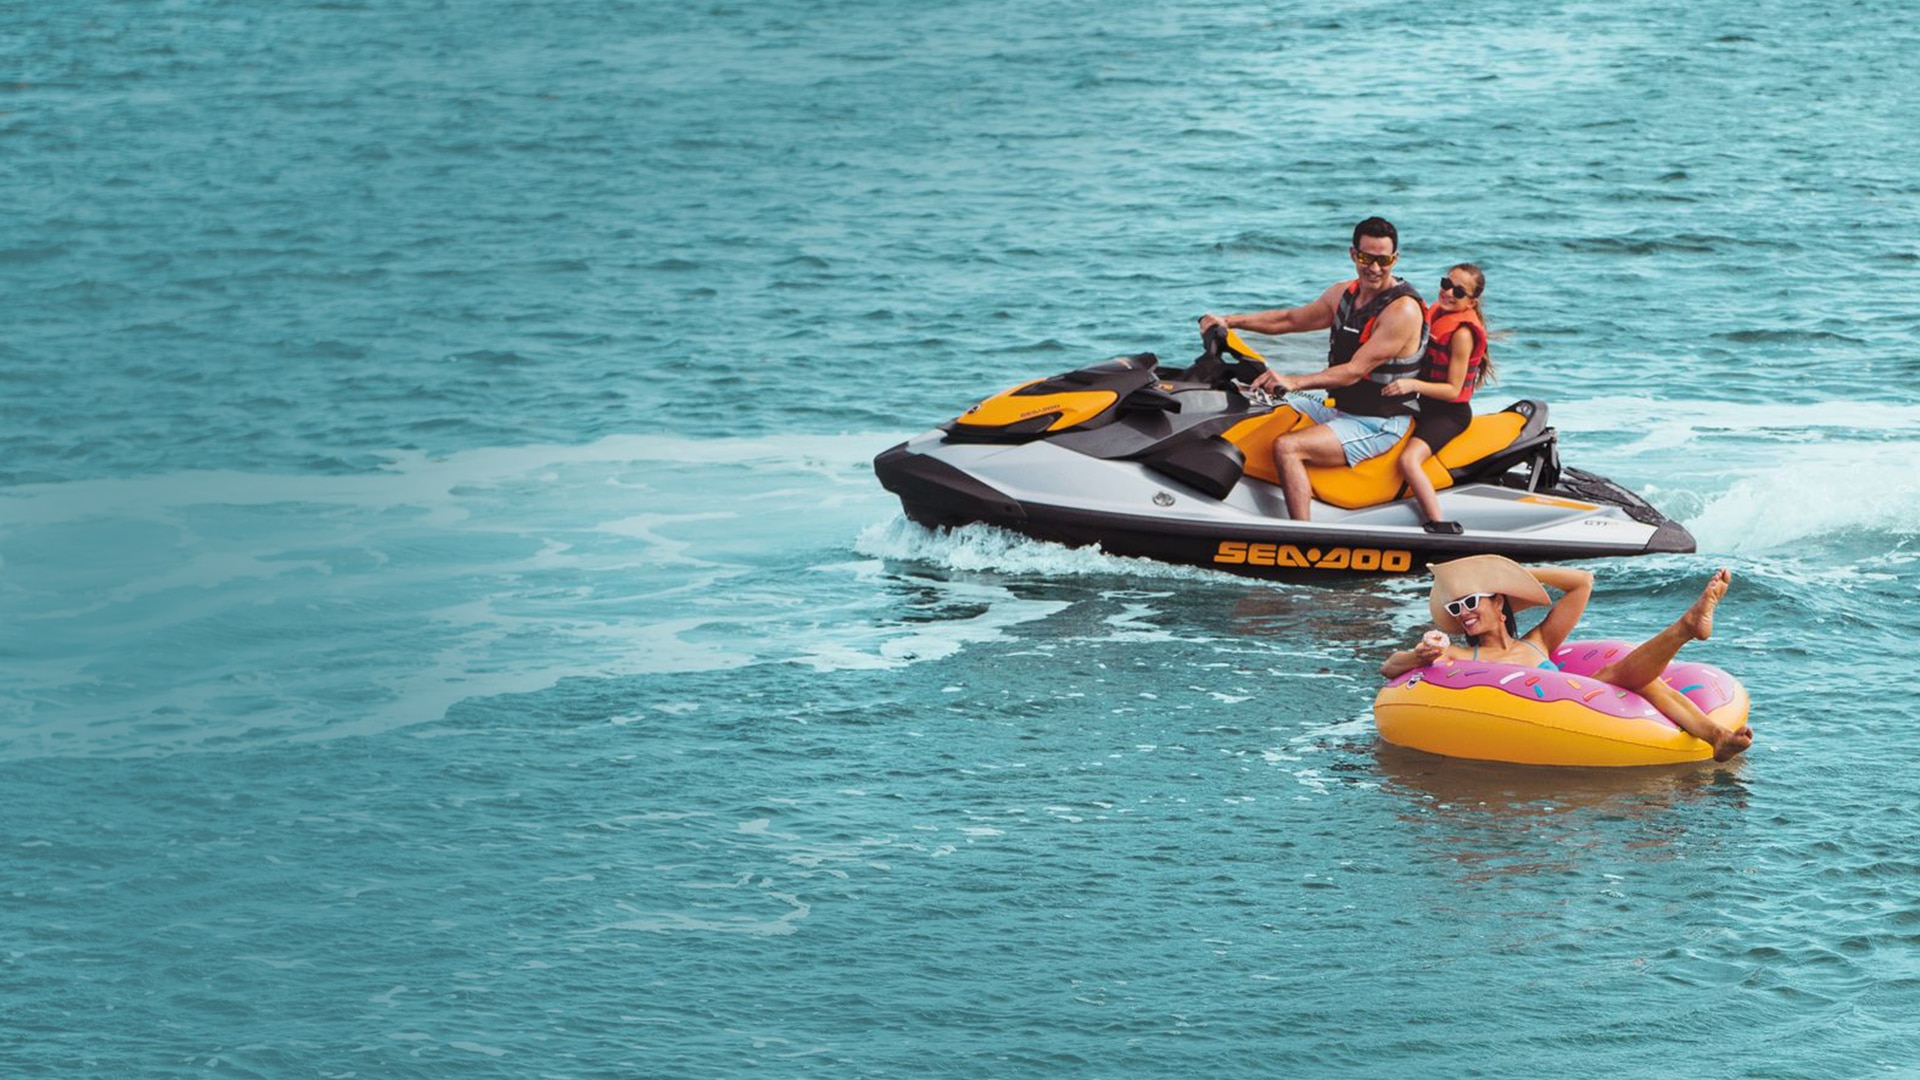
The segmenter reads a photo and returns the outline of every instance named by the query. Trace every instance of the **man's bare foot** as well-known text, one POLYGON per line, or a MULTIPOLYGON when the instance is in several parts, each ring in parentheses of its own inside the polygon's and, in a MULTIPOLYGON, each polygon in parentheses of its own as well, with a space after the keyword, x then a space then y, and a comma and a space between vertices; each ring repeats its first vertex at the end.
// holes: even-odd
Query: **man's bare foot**
POLYGON ((1710 578, 1701 595, 1678 622, 1697 640, 1706 640, 1712 636, 1714 611, 1730 586, 1731 573, 1722 567, 1710 578))
POLYGON ((1751 725, 1742 725, 1740 729, 1725 734, 1713 742, 1714 750, 1713 758, 1717 762, 1724 762, 1743 752, 1751 746, 1755 737, 1751 725))

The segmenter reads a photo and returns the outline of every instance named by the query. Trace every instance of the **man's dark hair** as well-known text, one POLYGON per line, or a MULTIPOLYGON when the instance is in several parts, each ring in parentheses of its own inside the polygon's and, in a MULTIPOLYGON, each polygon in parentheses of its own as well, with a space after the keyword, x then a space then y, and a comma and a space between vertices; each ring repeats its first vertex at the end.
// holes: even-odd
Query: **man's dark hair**
POLYGON ((1397 231, 1393 225, 1383 218, 1375 216, 1363 220, 1353 228, 1352 246, 1356 251, 1362 237, 1383 237, 1393 242, 1393 252, 1398 253, 1398 242, 1397 231))

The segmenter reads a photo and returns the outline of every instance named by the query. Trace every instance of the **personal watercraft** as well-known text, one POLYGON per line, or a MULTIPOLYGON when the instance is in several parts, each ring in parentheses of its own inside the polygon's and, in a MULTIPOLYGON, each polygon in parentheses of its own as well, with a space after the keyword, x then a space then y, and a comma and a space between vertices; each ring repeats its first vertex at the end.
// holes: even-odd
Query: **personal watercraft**
POLYGON ((1314 495, 1309 522, 1290 520, 1270 451, 1275 437, 1311 422, 1292 408, 1247 388, 1266 363, 1235 334, 1214 328, 1191 367, 1162 367, 1153 353, 1124 356, 1005 390, 945 424, 878 454, 873 465, 883 486, 898 495, 909 520, 934 528, 986 523, 1042 540, 1268 578, 1422 572, 1426 564, 1472 554, 1498 553, 1526 562, 1695 551, 1694 538, 1640 497, 1606 478, 1562 465, 1545 403, 1527 399, 1481 416, 1425 464, 1444 513, 1463 527, 1458 535, 1428 532, 1398 470, 1404 439, 1387 453, 1348 468, 1309 469, 1314 495))

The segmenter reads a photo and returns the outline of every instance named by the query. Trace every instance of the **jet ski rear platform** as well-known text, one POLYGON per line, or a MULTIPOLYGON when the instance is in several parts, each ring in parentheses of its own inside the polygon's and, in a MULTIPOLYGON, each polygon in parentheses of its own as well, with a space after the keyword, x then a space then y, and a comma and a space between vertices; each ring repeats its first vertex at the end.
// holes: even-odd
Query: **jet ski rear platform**
POLYGON ((1229 334, 1189 369, 1160 368, 1151 352, 1125 357, 1010 389, 938 428, 882 452, 873 462, 882 485, 899 496, 908 518, 931 528, 983 522, 1046 541, 1262 577, 1299 579, 1422 572, 1426 563, 1486 552, 1531 562, 1694 551, 1693 537, 1634 493, 1602 477, 1562 465, 1544 402, 1524 401, 1485 415, 1427 463, 1444 514, 1464 527, 1460 534, 1427 533, 1397 469, 1399 447, 1352 468, 1309 470, 1315 491, 1311 522, 1290 521, 1269 453, 1274 437, 1308 422, 1282 403, 1255 402, 1234 384, 1257 373, 1256 356, 1229 334))

